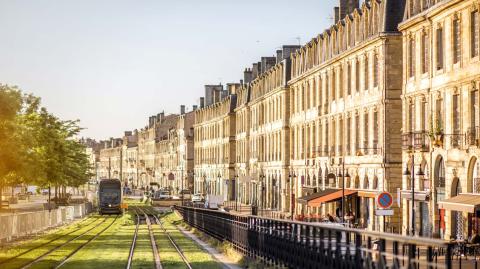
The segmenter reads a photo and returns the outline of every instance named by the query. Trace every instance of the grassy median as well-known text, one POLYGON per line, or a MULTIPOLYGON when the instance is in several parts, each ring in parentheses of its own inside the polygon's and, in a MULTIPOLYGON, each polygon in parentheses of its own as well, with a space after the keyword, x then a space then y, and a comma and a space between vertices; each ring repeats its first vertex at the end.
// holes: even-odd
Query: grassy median
POLYGON ((223 268, 221 264, 216 261, 214 257, 206 251, 194 241, 188 237, 187 237, 173 224, 181 219, 173 213, 169 213, 162 216, 161 218, 164 227, 183 252, 185 256, 190 263, 193 268, 204 269, 204 268, 213 269, 219 269, 223 268))
POLYGON ((28 251, 34 248, 37 248, 47 243, 57 240, 66 235, 82 228, 98 220, 98 216, 91 216, 64 226, 58 228, 52 229, 40 235, 34 236, 33 235, 26 239, 20 240, 15 242, 7 243, 0 247, 0 263, 1 263, 26 251, 28 251))
POLYGON ((69 261, 61 268, 72 269, 79 269, 100 268, 104 269, 117 268, 125 268, 127 261, 132 240, 135 228, 131 214, 125 214, 101 235, 75 254, 69 261))
POLYGON ((3 261, 13 257, 28 250, 31 250, 24 254, 6 262, 0 265, 1 269, 19 268, 40 256, 65 243, 94 227, 102 222, 104 218, 97 216, 93 216, 93 221, 89 221, 86 223, 72 225, 67 228, 61 230, 64 236, 59 237, 60 234, 48 235, 24 244, 18 245, 13 248, 1 252, 3 254, 3 261))

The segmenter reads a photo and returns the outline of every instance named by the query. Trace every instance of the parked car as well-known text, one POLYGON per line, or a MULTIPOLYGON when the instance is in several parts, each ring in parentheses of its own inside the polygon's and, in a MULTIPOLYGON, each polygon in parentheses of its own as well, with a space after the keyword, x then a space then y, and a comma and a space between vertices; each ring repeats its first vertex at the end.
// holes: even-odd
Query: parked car
POLYGON ((204 199, 203 194, 199 193, 195 193, 197 194, 193 194, 191 197, 191 201, 194 203, 199 203, 204 201, 204 199))
POLYGON ((160 190, 155 192, 153 197, 156 199, 170 199, 171 197, 168 191, 160 190))
POLYGON ((181 191, 180 190, 179 196, 181 200, 182 196, 184 200, 190 200, 192 197, 192 192, 190 190, 186 189, 181 191))

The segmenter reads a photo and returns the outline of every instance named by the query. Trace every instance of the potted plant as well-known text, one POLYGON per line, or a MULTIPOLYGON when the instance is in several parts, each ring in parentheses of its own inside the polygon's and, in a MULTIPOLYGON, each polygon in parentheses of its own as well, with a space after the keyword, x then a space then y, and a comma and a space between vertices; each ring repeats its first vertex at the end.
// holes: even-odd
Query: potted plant
POLYGON ((443 144, 443 140, 444 132, 442 127, 441 124, 440 120, 437 119, 436 122, 434 132, 434 145, 438 147, 441 147, 443 144))
POLYGON ((433 146, 437 147, 441 147, 443 144, 443 137, 444 135, 443 128, 442 128, 440 120, 437 119, 434 126, 432 118, 430 118, 430 129, 428 135, 429 136, 433 146))

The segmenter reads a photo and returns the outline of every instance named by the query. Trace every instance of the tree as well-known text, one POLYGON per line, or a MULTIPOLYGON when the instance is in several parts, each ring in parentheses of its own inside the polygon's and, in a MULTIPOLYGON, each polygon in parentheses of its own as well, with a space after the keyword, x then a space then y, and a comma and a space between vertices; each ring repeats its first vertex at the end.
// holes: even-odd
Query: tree
POLYGON ((4 186, 13 186, 23 183, 38 185, 44 187, 53 186, 57 189, 62 189, 64 196, 66 186, 77 187, 87 182, 90 176, 88 158, 85 152, 85 147, 75 139, 81 129, 78 121, 63 121, 48 112, 46 108, 40 107, 40 99, 32 95, 24 94, 16 88, 0 84, 0 138, 0 185, 0 194, 4 186))

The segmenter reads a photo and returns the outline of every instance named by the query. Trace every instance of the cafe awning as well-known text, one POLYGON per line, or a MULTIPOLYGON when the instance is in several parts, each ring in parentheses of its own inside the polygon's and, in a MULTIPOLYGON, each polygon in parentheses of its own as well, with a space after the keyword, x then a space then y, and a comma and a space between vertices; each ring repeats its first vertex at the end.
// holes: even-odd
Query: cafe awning
MULTIPOLYGON (((336 191, 323 196, 319 197, 308 202, 308 206, 315 207, 319 207, 323 203, 332 202, 341 199, 343 195, 343 191, 341 190, 336 190, 336 191)), ((345 196, 349 196, 357 193, 357 191, 345 189, 344 194, 345 196)))
POLYGON ((312 193, 312 194, 300 197, 297 200, 297 202, 301 204, 308 205, 309 202, 318 198, 335 192, 339 190, 337 189, 331 189, 327 188, 327 189, 316 192, 317 193, 312 193))
POLYGON ((439 208, 442 209, 454 211, 466 212, 470 213, 474 213, 476 208, 480 206, 480 195, 476 194, 467 194, 463 193, 451 198, 441 201, 438 202, 439 208))

